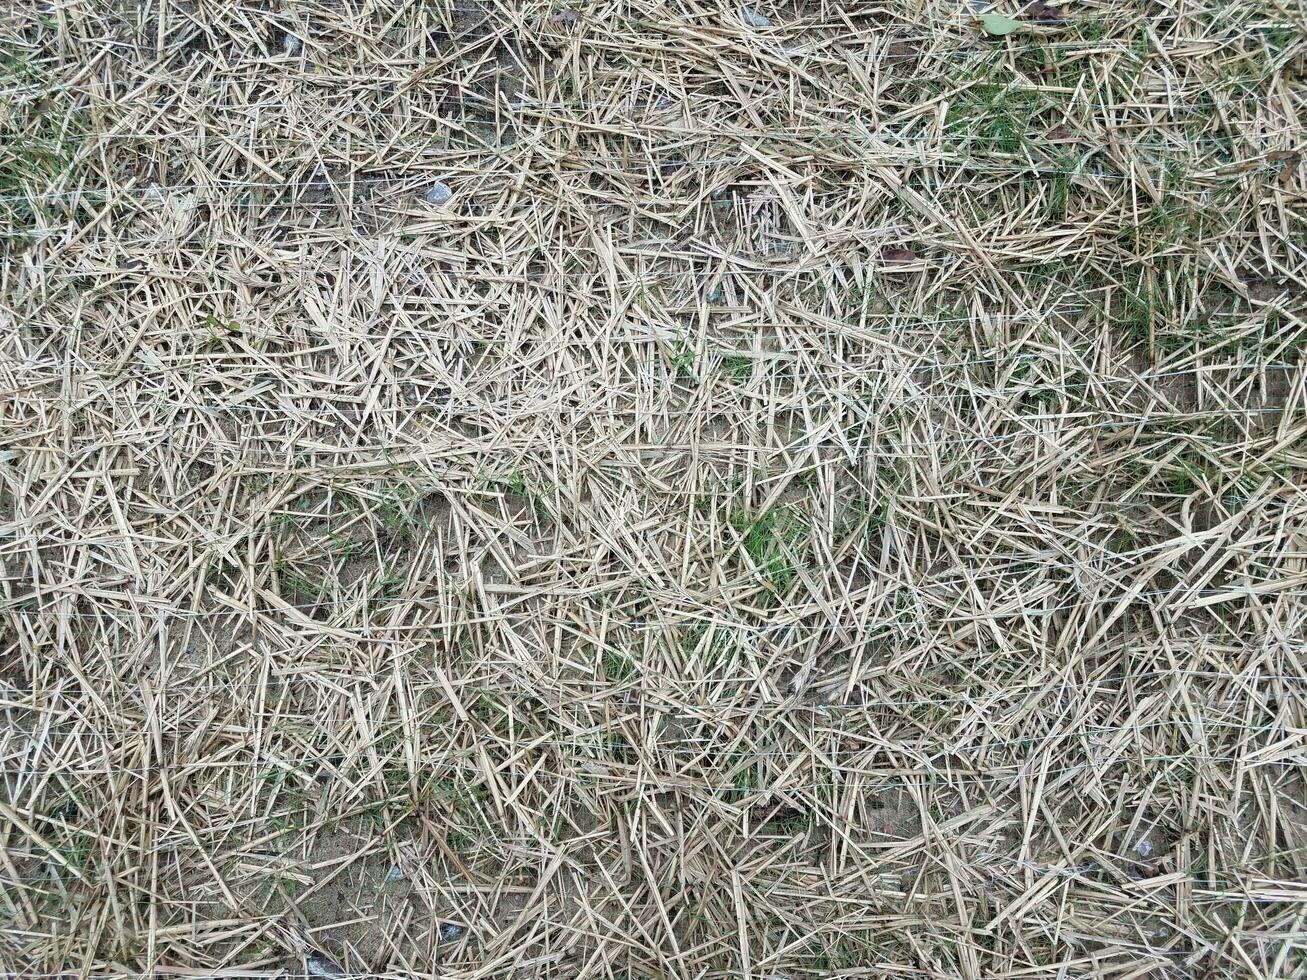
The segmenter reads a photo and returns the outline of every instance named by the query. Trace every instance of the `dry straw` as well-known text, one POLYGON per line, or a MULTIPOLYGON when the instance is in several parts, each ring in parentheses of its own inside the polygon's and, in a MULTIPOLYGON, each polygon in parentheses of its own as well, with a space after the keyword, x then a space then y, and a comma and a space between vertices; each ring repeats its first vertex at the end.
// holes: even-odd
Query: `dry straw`
POLYGON ((1296 977, 1307 971, 1307 555, 1303 26, 1300 8, 1271 3, 867 4, 300 2, 16 0, 0 18, 0 973, 29 977, 893 978, 1296 977), (986 37, 981 11, 1017 19, 1017 33, 986 37))

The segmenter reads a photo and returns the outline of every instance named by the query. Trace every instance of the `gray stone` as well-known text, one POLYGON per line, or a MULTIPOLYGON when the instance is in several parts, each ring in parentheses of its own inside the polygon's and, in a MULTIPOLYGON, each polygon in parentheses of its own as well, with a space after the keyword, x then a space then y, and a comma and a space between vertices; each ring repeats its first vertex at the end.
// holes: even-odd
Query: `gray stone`
POLYGON ((307 958, 307 965, 310 975, 327 980, 337 980, 345 975, 344 971, 330 958, 320 954, 316 954, 307 958))
POLYGON ((440 181, 436 181, 428 190, 424 195, 424 199, 427 203, 439 206, 446 204, 453 197, 453 191, 448 185, 440 181))

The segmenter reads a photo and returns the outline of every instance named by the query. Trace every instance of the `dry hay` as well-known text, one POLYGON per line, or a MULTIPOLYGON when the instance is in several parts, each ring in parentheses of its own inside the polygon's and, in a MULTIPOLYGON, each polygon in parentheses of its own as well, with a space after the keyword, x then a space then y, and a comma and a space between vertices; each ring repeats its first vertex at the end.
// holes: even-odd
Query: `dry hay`
POLYGON ((0 708, 0 968, 27 976, 744 977, 1289 977, 1307 972, 1304 447, 1304 51, 1300 6, 1248 0, 1002 7, 1023 29, 987 38, 971 5, 486 4, 186 0, 16 0, 3 17, 0 119, 0 708))

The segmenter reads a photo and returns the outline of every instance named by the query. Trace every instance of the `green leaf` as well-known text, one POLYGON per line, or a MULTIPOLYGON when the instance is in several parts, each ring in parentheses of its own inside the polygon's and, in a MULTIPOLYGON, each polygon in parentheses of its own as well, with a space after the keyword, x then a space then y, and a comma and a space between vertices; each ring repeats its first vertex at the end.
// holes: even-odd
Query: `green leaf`
POLYGON ((1016 20, 999 15, 991 14, 985 14, 979 18, 985 33, 991 36, 1006 36, 1019 29, 1022 25, 1016 20))

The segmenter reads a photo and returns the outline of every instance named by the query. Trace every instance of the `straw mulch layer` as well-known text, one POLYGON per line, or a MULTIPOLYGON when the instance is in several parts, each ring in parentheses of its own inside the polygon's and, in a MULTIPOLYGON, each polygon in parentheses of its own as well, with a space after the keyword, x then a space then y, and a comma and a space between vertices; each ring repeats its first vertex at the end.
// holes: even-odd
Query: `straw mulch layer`
POLYGON ((383 0, 16 0, 0 20, 0 970, 35 977, 232 976, 562 978, 1293 977, 1307 972, 1307 465, 1305 64, 1302 8, 1276 1, 1005 4, 460 3, 383 0))

